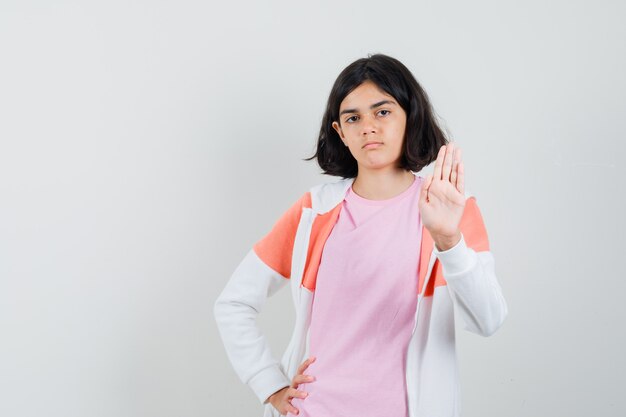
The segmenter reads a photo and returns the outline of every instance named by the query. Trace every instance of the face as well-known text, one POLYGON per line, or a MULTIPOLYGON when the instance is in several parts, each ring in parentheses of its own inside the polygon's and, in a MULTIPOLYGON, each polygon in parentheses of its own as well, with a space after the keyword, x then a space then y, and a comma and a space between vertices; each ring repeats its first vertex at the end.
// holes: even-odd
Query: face
POLYGON ((371 81, 367 80, 357 87, 344 98, 340 105, 339 121, 334 121, 332 125, 357 162, 359 169, 378 169, 388 167, 394 170, 401 155, 406 123, 406 113, 393 97, 387 94, 371 81))

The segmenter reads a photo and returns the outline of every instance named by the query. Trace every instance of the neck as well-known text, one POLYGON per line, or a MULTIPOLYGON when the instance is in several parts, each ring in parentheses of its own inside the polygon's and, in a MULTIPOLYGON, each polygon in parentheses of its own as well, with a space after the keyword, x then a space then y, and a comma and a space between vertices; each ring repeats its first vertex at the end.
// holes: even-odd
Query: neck
POLYGON ((379 172, 370 170, 360 170, 352 185, 353 191, 361 197, 372 200, 382 200, 392 198, 397 195, 408 189, 415 179, 415 175, 411 171, 399 169, 401 170, 379 172))

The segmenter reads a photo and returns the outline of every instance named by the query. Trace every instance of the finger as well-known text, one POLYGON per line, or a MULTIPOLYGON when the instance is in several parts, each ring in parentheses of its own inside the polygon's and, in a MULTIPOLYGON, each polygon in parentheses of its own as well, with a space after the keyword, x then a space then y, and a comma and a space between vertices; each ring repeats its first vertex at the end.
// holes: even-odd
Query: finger
POLYGON ((292 414, 297 415, 299 414, 299 410, 290 403, 288 401, 286 407, 286 411, 292 414))
POLYGON ((443 160, 445 155, 446 146, 444 144, 439 150, 435 163, 435 165, 433 175, 433 179, 437 179, 437 180, 441 179, 442 171, 443 160))
POLYGON ((294 377, 293 381, 298 384, 302 384, 311 382, 315 381, 315 377, 311 375, 309 375, 299 374, 295 376, 294 377))
POLYGON ((310 364, 314 362, 316 358, 316 357, 311 356, 313 357, 310 357, 306 360, 299 366, 297 371, 296 374, 303 374, 310 364))
POLYGON ((457 188, 462 195, 465 195, 464 186, 464 164, 462 160, 459 163, 458 173, 457 184, 457 188))
POLYGON ((451 172, 450 179, 450 181, 456 189, 458 171, 458 163, 460 162, 461 156, 461 148, 457 147, 455 150, 454 155, 451 172))
POLYGON ((428 190, 432 181, 433 177, 430 173, 424 181, 420 193, 420 200, 423 200, 428 201, 428 190))
POLYGON ((453 156, 455 147, 454 143, 449 143, 446 148, 447 148, 445 154, 443 162, 442 173, 442 177, 441 175, 442 180, 446 181, 450 181, 450 177, 452 166, 453 156))
POLYGON ((301 398, 305 398, 309 395, 308 394, 306 391, 298 390, 294 388, 290 388, 290 389, 288 392, 289 399, 293 398, 291 397, 301 398))

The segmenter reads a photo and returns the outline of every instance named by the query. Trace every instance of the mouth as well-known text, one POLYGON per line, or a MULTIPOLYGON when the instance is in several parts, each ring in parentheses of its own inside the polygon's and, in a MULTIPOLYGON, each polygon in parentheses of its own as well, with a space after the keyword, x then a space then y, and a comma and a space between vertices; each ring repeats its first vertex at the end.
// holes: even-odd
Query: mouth
POLYGON ((382 142, 367 142, 363 147, 363 149, 372 149, 376 148, 380 146, 382 146, 382 142))

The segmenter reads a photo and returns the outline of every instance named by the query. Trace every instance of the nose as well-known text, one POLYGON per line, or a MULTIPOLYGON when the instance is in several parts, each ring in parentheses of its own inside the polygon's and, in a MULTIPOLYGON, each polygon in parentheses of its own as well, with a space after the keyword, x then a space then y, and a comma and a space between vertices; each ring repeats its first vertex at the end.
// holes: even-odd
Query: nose
POLYGON ((371 116, 368 116, 363 118, 362 127, 362 133, 365 137, 368 134, 376 133, 377 131, 377 127, 375 118, 371 116))

